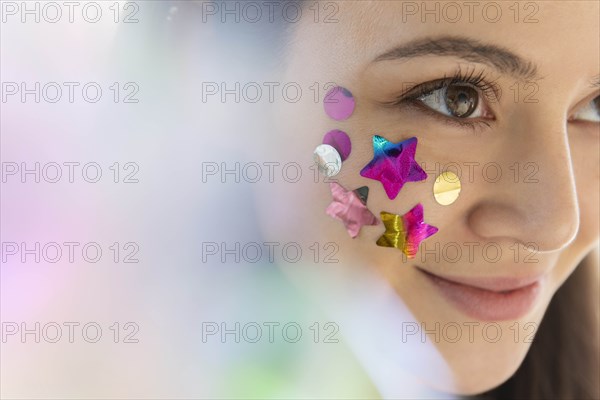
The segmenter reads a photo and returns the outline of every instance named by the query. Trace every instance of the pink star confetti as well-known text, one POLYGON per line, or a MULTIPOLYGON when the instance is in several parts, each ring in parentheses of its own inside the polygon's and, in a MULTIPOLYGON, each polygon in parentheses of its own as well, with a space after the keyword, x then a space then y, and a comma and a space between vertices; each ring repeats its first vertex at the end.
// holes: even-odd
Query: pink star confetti
POLYGON ((368 187, 362 187, 354 191, 346 191, 339 183, 331 182, 330 187, 333 199, 332 203, 327 207, 326 212, 331 217, 341 220, 344 224, 350 236, 354 238, 358 235, 362 226, 369 225, 377 225, 379 222, 376 217, 366 206, 366 202, 368 194, 368 187))

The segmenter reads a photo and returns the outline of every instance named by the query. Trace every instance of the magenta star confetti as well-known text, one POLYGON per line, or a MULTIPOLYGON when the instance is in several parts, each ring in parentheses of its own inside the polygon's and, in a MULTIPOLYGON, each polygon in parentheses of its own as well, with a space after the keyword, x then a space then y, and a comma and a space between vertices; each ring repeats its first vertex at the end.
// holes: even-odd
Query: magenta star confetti
POLYGON ((414 137, 398 143, 392 143, 379 135, 373 136, 374 158, 361 170, 360 175, 364 177, 380 181, 383 185, 387 195, 392 200, 396 198, 403 185, 407 182, 415 182, 424 180, 428 177, 426 173, 414 159, 418 139, 414 137))
POLYGON ((438 228, 428 224, 423 221, 423 207, 420 203, 402 216, 385 212, 381 212, 381 218, 386 229, 385 233, 377 240, 377 245, 384 247, 393 247, 399 249, 409 258, 414 258, 422 241, 438 232, 438 228))
POLYGON ((362 226, 367 225, 377 225, 379 222, 376 217, 366 206, 366 201, 368 194, 368 188, 362 187, 354 191, 346 191, 339 183, 331 182, 330 187, 333 199, 332 203, 327 207, 326 212, 331 217, 341 220, 344 224, 351 237, 354 238, 358 235, 362 226))

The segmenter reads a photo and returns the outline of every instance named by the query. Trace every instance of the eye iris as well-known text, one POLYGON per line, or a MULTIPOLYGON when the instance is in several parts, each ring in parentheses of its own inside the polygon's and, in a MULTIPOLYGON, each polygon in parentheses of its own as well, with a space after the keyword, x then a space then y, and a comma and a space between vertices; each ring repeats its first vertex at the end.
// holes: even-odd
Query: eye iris
POLYGON ((446 92, 445 101, 449 111, 456 117, 466 117, 473 113, 473 111, 477 108, 478 100, 477 91, 471 87, 465 86, 454 85, 448 87, 446 92))
POLYGON ((600 96, 597 96, 593 101, 595 109, 595 110, 599 116, 600 114, 600 96))

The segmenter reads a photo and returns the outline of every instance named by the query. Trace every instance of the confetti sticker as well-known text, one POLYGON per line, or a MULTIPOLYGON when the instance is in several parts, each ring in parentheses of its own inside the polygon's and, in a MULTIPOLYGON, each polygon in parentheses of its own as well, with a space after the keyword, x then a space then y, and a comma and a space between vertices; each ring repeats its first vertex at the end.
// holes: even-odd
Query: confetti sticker
POLYGON ((360 199, 362 203, 366 205, 366 204, 368 197, 369 189, 366 185, 355 190, 354 191, 360 199))
POLYGON ((461 183, 459 177, 453 172, 449 171, 445 171, 438 176, 434 182, 433 191, 435 199, 440 205, 449 205, 455 202, 459 196, 461 189, 461 183))
POLYGON ((426 224, 423 220, 423 205, 417 204, 414 208, 402 216, 385 212, 381 212, 381 218, 386 230, 384 234, 377 240, 376 245, 384 247, 392 247, 401 250, 407 257, 411 259, 415 257, 421 242, 437 232, 439 228, 426 224))
POLYGON ((349 136, 344 132, 340 130, 332 130, 325 135, 323 139, 323 143, 330 145, 336 149, 340 155, 342 161, 345 161, 349 156, 351 152, 351 142, 349 136))
POLYGON ((368 195, 368 187, 362 187, 353 191, 347 191, 342 186, 337 183, 331 182, 330 187, 333 199, 332 203, 327 207, 326 212, 328 215, 343 222, 350 236, 354 238, 358 235, 362 226, 369 225, 377 225, 379 222, 374 214, 366 207, 366 203, 368 195))
POLYGON ((329 90, 325 96, 324 101, 324 108, 327 115, 335 120, 340 121, 348 119, 353 113, 355 106, 355 101, 350 91, 342 87, 337 86, 329 90))
POLYGON ((374 157, 361 171, 360 175, 364 177, 380 181, 384 187, 386 193, 390 199, 395 199, 403 186, 407 182, 413 182, 425 180, 427 176, 426 172, 421 168, 414 158, 418 139, 414 137, 398 143, 393 143, 380 136, 376 135, 373 137, 374 157))
POLYGON ((340 172, 341 168, 342 162, 340 155, 335 148, 331 146, 326 144, 321 144, 315 149, 313 158, 318 167, 319 171, 326 177, 331 177, 336 175, 340 172))

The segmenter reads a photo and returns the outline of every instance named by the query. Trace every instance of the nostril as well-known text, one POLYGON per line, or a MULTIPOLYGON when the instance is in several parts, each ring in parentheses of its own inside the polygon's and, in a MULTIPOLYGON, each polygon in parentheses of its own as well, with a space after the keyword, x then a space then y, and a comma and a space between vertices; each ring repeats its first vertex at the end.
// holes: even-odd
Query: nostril
POLYGON ((555 252, 563 249, 573 242, 579 229, 579 216, 577 207, 565 207, 551 212, 549 208, 541 207, 535 208, 527 212, 508 205, 493 203, 482 203, 475 207, 468 217, 468 223, 471 230, 477 235, 488 240, 493 239, 508 239, 522 244, 528 247, 534 247, 537 252, 555 252))
POLYGON ((525 227, 523 226, 528 224, 526 215, 521 214, 518 210, 511 207, 496 203, 484 203, 476 206, 469 215, 468 222, 474 233, 481 237, 486 239, 499 238, 513 238, 520 241, 525 234, 525 227))

